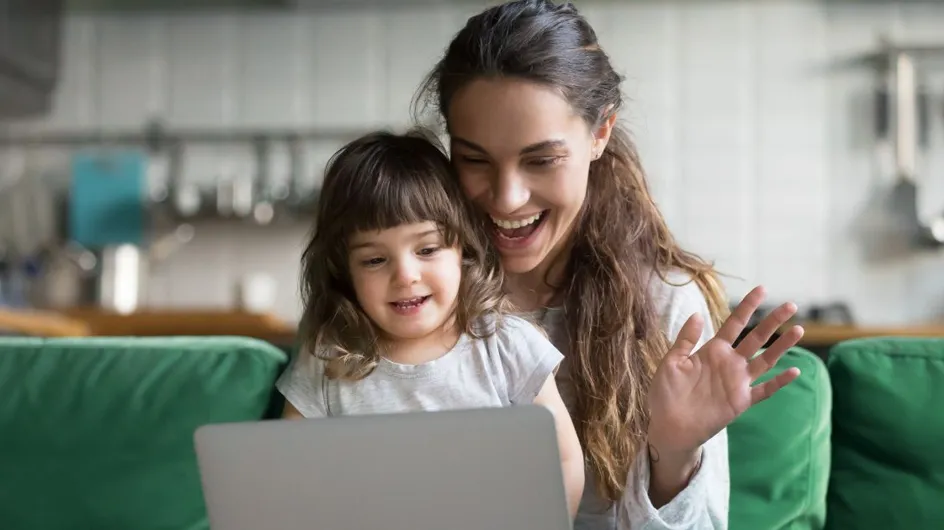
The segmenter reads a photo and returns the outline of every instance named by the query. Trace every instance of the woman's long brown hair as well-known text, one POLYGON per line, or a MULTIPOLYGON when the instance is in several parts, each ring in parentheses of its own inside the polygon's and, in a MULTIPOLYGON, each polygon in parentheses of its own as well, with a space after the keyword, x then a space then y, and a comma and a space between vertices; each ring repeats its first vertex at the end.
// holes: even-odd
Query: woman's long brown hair
MULTIPOLYGON (((614 502, 623 495, 630 466, 645 445, 649 418, 648 393, 653 374, 669 346, 650 287, 654 274, 666 282, 669 273, 676 269, 690 276, 706 297, 714 326, 718 326, 728 312, 725 295, 712 265, 679 247, 651 196, 637 151, 628 134, 617 124, 601 158, 591 164, 586 199, 577 222, 563 284, 555 285, 563 299, 569 343, 568 361, 574 401, 571 405, 576 429, 601 495, 614 502)), ((557 5, 547 0, 521 0, 492 7, 469 19, 426 80, 415 102, 420 113, 428 102, 437 107, 449 126, 449 105, 456 92, 474 79, 485 77, 509 77, 531 81, 558 90, 594 129, 621 109, 621 78, 613 69, 592 28, 571 4, 557 5)))

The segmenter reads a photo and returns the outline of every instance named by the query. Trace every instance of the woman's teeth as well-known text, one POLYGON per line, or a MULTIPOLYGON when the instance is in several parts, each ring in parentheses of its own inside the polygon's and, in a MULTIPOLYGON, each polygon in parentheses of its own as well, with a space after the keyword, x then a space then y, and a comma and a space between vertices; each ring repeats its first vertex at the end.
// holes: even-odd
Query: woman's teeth
POLYGON ((494 224, 501 228, 508 229, 514 229, 524 227, 534 223, 540 219, 543 213, 543 212, 524 219, 518 220, 507 220, 499 219, 495 217, 490 217, 494 224))

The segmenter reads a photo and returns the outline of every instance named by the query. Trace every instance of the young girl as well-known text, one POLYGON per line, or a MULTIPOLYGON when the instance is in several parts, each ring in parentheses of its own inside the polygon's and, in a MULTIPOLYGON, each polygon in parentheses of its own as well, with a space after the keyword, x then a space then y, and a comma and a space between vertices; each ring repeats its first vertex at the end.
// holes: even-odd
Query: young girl
POLYGON ((401 135, 380 132, 361 137, 339 150, 327 165, 313 236, 303 255, 302 292, 304 311, 302 326, 304 348, 276 384, 286 399, 284 417, 291 418, 505 406, 533 403, 545 406, 554 414, 570 513, 575 514, 584 488, 584 462, 574 426, 557 390, 554 373, 563 356, 531 323, 506 313, 497 259, 489 248, 484 222, 464 198, 448 159, 435 143, 418 132, 401 135))

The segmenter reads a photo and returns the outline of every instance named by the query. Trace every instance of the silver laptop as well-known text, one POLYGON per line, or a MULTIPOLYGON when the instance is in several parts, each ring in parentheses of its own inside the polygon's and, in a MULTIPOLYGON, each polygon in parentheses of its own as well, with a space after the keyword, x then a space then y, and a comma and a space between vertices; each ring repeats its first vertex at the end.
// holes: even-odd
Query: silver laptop
POLYGON ((553 417, 544 407, 532 405, 506 408, 271 421, 207 425, 196 430, 195 443, 211 530, 532 530, 570 530, 553 417))

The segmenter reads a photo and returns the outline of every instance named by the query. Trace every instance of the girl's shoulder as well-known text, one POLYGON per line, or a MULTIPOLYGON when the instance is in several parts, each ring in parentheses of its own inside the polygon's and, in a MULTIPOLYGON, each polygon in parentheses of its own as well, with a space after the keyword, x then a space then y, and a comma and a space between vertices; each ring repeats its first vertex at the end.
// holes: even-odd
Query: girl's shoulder
POLYGON ((503 389, 509 403, 531 403, 547 380, 551 377, 563 359, 563 355, 549 340, 542 330, 527 318, 512 314, 495 314, 482 319, 478 324, 487 328, 490 333, 479 338, 477 349, 480 359, 484 359, 494 387, 503 389))
POLYGON ((324 360, 312 354, 310 350, 302 348, 293 355, 289 365, 277 380, 276 387, 283 396, 305 417, 319 417, 327 415, 323 397, 324 369, 324 360))
POLYGON ((542 328, 537 320, 525 315, 510 313, 503 313, 491 312, 480 317, 472 326, 476 336, 489 338, 494 336, 500 341, 513 337, 535 333, 543 334, 542 328))

